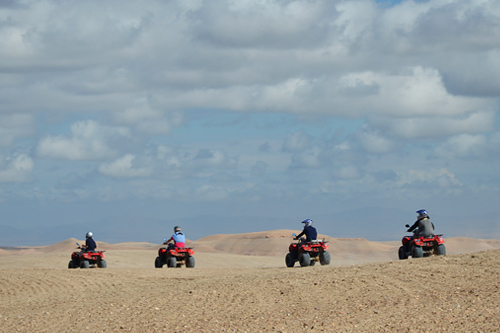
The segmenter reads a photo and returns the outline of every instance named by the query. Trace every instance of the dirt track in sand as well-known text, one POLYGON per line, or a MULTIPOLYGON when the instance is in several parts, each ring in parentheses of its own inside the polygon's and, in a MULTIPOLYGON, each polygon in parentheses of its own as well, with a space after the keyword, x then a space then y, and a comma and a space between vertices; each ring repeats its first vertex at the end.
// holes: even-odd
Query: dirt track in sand
POLYGON ((356 260, 338 258, 344 263, 334 262, 329 266, 285 268, 283 257, 228 255, 221 253, 198 253, 196 269, 153 269, 155 249, 132 249, 108 251, 108 269, 66 270, 69 253, 53 251, 27 250, 21 254, 0 256, 0 332, 57 331, 88 331, 95 332, 138 331, 150 332, 159 331, 193 332, 208 331, 354 331, 500 331, 500 250, 400 261, 354 264, 356 260))

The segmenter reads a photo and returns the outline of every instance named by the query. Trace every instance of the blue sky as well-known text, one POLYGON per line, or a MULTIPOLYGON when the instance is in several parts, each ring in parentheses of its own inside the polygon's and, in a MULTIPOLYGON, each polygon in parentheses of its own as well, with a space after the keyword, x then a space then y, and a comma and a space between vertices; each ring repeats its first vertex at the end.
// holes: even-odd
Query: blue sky
POLYGON ((443 232, 456 236, 499 237, 500 147, 499 117, 500 67, 500 4, 496 1, 369 1, 152 1, 147 4, 137 1, 80 1, 0 1, 0 196, 1 226, 18 234, 61 226, 74 227, 75 237, 91 227, 96 236, 112 228, 105 220, 119 219, 123 225, 123 240, 134 240, 134 227, 163 222, 167 234, 175 223, 184 220, 186 232, 197 237, 215 233, 256 231, 285 228, 297 229, 304 218, 313 218, 322 233, 371 238, 367 230, 380 223, 375 239, 394 238, 402 232, 401 224, 412 222, 418 209, 428 208, 443 232), (188 224, 202 216, 205 223, 188 224), (232 217, 234 224, 219 222, 232 217))

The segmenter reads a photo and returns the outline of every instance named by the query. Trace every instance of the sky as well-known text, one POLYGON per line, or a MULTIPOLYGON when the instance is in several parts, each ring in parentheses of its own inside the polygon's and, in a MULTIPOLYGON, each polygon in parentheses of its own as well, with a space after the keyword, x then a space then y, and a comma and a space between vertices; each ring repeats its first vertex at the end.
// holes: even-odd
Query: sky
POLYGON ((0 243, 45 243, 70 236, 80 238, 91 228, 98 240, 149 241, 169 234, 174 225, 181 223, 189 239, 215 234, 301 228, 301 220, 312 217, 319 232, 333 236, 394 240, 404 234, 404 224, 414 222, 417 209, 427 209, 438 230, 448 235, 488 238, 500 236, 500 118, 500 1, 489 0, 376 1, 372 0, 220 0, 120 1, 0 0, 0 231, 0 243))

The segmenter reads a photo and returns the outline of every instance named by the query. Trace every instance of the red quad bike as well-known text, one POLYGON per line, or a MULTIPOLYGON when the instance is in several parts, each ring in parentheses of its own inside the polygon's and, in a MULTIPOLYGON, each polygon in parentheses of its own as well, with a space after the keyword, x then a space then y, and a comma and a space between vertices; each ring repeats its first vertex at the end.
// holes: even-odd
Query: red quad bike
MULTIPOLYGON (((446 255, 446 249, 444 243, 444 239, 441 234, 439 235, 433 235, 429 237, 417 236, 418 228, 414 233, 414 239, 412 240, 410 236, 404 236, 402 239, 402 245, 399 249, 398 254, 400 260, 408 259, 409 255, 415 258, 419 258, 426 257, 434 255, 446 255), (409 252, 406 250, 409 249, 409 252)), ((406 227, 409 228, 410 227, 407 223, 406 227)))
POLYGON ((68 266, 69 269, 79 268, 88 268, 93 267, 106 268, 107 264, 104 259, 105 255, 104 251, 87 252, 85 247, 80 245, 76 243, 78 247, 76 248, 80 250, 79 252, 76 251, 72 253, 68 266))
POLYGON ((191 248, 164 247, 163 247, 158 250, 158 255, 155 261, 155 268, 162 268, 165 264, 169 267, 180 267, 184 265, 189 268, 194 268, 195 266, 194 250, 191 248))
MULTIPOLYGON (((285 262, 287 267, 293 267, 296 261, 299 261, 301 267, 308 266, 314 266, 317 261, 319 261, 321 265, 329 265, 331 260, 330 253, 326 250, 328 250, 329 246, 325 240, 315 240, 307 243, 303 237, 296 243, 291 243, 289 246, 289 252, 285 258, 285 262)), ((297 236, 293 233, 294 239, 297 236)))

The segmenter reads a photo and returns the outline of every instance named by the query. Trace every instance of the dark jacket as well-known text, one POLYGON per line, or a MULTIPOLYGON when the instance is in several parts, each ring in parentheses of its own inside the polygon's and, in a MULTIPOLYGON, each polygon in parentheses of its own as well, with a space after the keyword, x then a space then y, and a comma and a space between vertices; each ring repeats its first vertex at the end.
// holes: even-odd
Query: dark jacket
POLYGON ((89 251, 95 251, 95 250, 97 246, 95 241, 91 238, 87 238, 86 241, 86 250, 89 251))
POLYGON ((317 238, 317 233, 316 229, 312 226, 308 226, 303 229, 303 231, 295 238, 299 239, 301 236, 306 235, 306 241, 309 242, 312 240, 316 240, 317 238))

